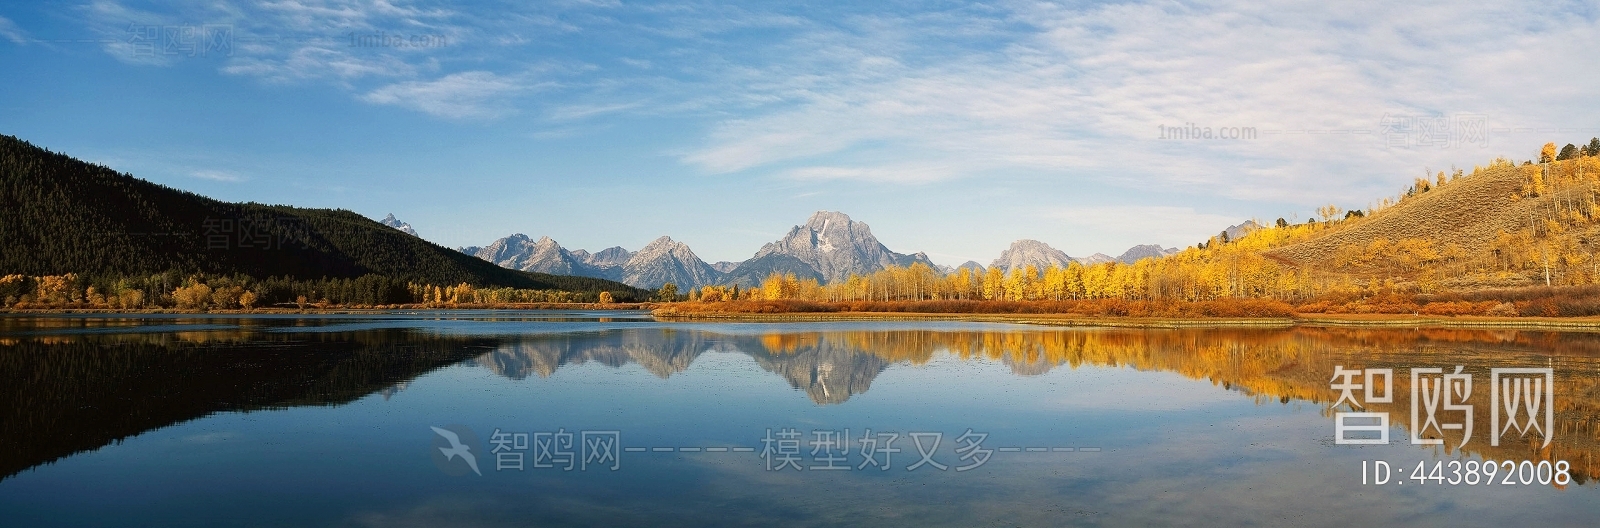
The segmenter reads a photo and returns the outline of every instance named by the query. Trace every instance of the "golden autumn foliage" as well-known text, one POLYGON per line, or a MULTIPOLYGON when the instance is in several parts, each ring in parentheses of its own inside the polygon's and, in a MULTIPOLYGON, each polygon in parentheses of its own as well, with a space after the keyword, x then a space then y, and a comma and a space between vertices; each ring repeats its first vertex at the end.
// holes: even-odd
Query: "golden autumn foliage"
MULTIPOLYGON (((709 303, 742 300, 821 302, 798 311, 946 311, 957 305, 966 312, 1063 312, 1187 314, 1215 311, 1208 308, 1174 308, 1182 303, 1239 303, 1246 299, 1278 301, 1304 313, 1399 313, 1441 315, 1600 315, 1600 292, 1583 288, 1600 282, 1600 157, 1585 155, 1557 159, 1553 144, 1546 146, 1544 163, 1517 165, 1501 157, 1471 171, 1436 172, 1415 180, 1398 198, 1384 200, 1365 211, 1329 205, 1317 209, 1320 220, 1292 223, 1280 220, 1231 239, 1220 236, 1166 257, 1136 261, 1014 269, 958 270, 947 275, 923 264, 891 268, 826 284, 775 273, 743 296, 705 287, 693 300, 709 303), (936 304, 947 301, 1035 303, 995 309, 965 304, 936 304), (1070 301, 1124 301, 1137 308, 1083 308, 1110 304, 1050 304, 1070 301)), ((713 311, 791 311, 796 305, 755 304, 738 307, 706 307, 713 311)))
MULTIPOLYGON (((769 355, 797 355, 811 349, 850 350, 895 362, 922 365, 945 353, 962 359, 996 361, 1020 375, 1040 375, 1057 368, 1120 367, 1146 371, 1170 372, 1242 393, 1265 405, 1311 402, 1330 418, 1340 394, 1329 385, 1328 374, 1338 366, 1358 368, 1368 365, 1429 364, 1447 350, 1453 363, 1480 377, 1507 363, 1507 353, 1534 352, 1560 360, 1586 362, 1600 354, 1600 340, 1591 334, 1496 330, 1446 329, 1296 328, 1286 330, 1214 329, 1132 330, 1121 329, 940 331, 936 330, 891 331, 868 330, 765 334, 758 341, 769 355)), ((1583 369, 1557 369, 1556 383, 1567 388, 1554 394, 1554 439, 1548 448, 1531 439, 1491 446, 1482 433, 1463 447, 1467 452, 1498 460, 1571 460, 1580 485, 1600 477, 1600 381, 1583 369)), ((1396 426, 1411 430, 1410 383, 1405 376, 1396 376, 1392 403, 1369 402, 1371 410, 1390 413, 1396 426)), ((1479 389, 1467 399, 1477 417, 1489 415, 1489 391, 1479 389)), ((1453 437, 1447 450, 1460 447, 1453 437)))
POLYGON ((1268 299, 1229 299, 1192 302, 1167 300, 1133 301, 1118 299, 1086 299, 1058 301, 954 300, 892 301, 824 301, 792 300, 754 300, 714 303, 696 302, 674 304, 656 312, 661 315, 687 315, 713 313, 748 313, 752 314, 857 312, 898 313, 998 314, 1065 314, 1086 316, 1189 318, 1212 317, 1241 318, 1285 318, 1295 315, 1295 309, 1287 303, 1268 299))

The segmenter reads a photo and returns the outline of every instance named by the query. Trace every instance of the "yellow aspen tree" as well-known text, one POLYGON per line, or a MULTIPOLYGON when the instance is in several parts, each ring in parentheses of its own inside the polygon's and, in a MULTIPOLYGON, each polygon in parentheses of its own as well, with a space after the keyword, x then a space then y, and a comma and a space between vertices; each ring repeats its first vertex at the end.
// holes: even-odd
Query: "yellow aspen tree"
POLYGON ((1065 271, 1064 284, 1064 293, 1066 297, 1073 299, 1080 299, 1085 297, 1084 276, 1084 265, 1074 261, 1069 263, 1065 271))
POLYGON ((982 286, 982 294, 984 299, 989 300, 999 299, 1004 293, 1004 273, 997 267, 992 267, 987 270, 982 286))
POLYGON ((1010 272, 1004 281, 1003 291, 1006 300, 1023 300, 1023 295, 1026 288, 1026 281, 1025 270, 1021 268, 1012 268, 1010 272))
POLYGON ((781 299, 782 290, 783 276, 776 271, 772 271, 761 283, 759 287, 763 299, 768 300, 776 300, 781 299))

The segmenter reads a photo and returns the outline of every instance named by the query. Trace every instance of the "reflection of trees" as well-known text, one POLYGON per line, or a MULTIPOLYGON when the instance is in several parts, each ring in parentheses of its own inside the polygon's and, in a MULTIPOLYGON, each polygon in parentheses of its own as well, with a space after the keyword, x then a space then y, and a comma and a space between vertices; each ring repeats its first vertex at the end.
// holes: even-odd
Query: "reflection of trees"
MULTIPOLYGON (((1352 368, 1395 368, 1394 403, 1368 405, 1367 410, 1389 413, 1393 423, 1411 431, 1409 369, 1435 367, 1451 370, 1458 364, 1474 377, 1474 389, 1468 401, 1474 406, 1475 434, 1464 449, 1494 460, 1569 460, 1580 482, 1600 477, 1600 467, 1594 457, 1600 444, 1600 381, 1595 374, 1600 361, 1600 337, 1595 334, 1443 329, 1354 329, 1298 328, 1290 330, 1126 330, 946 333, 950 351, 964 358, 980 357, 1005 362, 1020 374, 1017 365, 1110 366, 1177 373, 1244 393, 1261 402, 1300 400, 1330 405, 1340 396, 1329 384, 1336 365, 1352 368), (1542 449, 1543 437, 1514 440, 1508 434, 1497 448, 1489 445, 1490 368, 1554 366, 1556 375, 1555 432, 1550 446, 1542 449)), ((1453 450, 1460 438, 1450 437, 1445 446, 1453 450)), ((1326 409, 1331 437, 1333 410, 1326 409)))
MULTIPOLYGON (((313 317, 301 318, 292 317, 270 318, 250 317, 134 315, 89 315, 69 317, 16 315, 0 318, 0 334, 12 335, 47 334, 54 336, 113 334, 147 343, 149 337, 139 332, 190 330, 181 333, 207 340, 243 339, 253 331, 271 328, 300 327, 310 328, 339 323, 337 319, 313 317), (211 330, 207 327, 218 327, 222 330, 211 330)), ((0 339, 0 344, 5 344, 6 339, 0 339)))
MULTIPOLYGON (((1137 329, 1068 330, 1024 329, 1008 331, 852 331, 771 333, 757 336, 683 332, 675 338, 641 332, 581 335, 524 342, 478 359, 496 372, 548 375, 565 362, 599 361, 612 367, 635 361, 661 377, 686 369, 702 349, 736 350, 749 355, 764 369, 779 375, 819 404, 840 403, 869 389, 871 381, 892 363, 925 364, 943 351, 960 358, 996 361, 1020 375, 1038 375, 1059 367, 1100 366, 1176 373, 1243 393, 1259 403, 1305 401, 1328 405, 1339 397, 1329 384, 1335 368, 1395 368, 1395 401, 1390 404, 1371 404, 1367 410, 1389 412, 1392 422, 1410 431, 1410 368, 1461 366, 1474 376, 1474 436, 1465 450, 1494 460, 1563 459, 1572 462, 1581 482, 1600 476, 1600 468, 1592 458, 1600 444, 1600 382, 1595 373, 1600 361, 1600 335, 1506 330, 1297 328, 1288 330, 1216 329, 1141 330, 1137 329), (1489 446, 1489 368, 1543 366, 1556 367, 1556 432, 1550 448, 1539 448, 1543 438, 1512 440, 1509 434, 1497 448, 1489 446)), ((1460 439, 1449 438, 1445 446, 1453 450, 1460 439)), ((1325 409, 1332 437, 1332 409, 1325 409)))
POLYGON ((230 338, 232 331, 7 338, 0 346, 0 419, 0 479, 80 451, 91 450, 149 430, 198 418, 220 411, 243 411, 305 405, 339 405, 410 379, 424 372, 468 358, 490 342, 482 339, 440 338, 399 329, 319 334, 254 334, 247 340, 230 338))
MULTIPOLYGON (((1580 482, 1600 477, 1600 461, 1594 460, 1600 441, 1600 375, 1600 335, 1506 330, 1297 328, 1289 330, 1215 329, 1152 330, 1040 330, 997 332, 835 332, 813 340, 846 342, 892 362, 925 363, 940 348, 963 358, 999 361, 1021 375, 1038 374, 1060 366, 1071 368, 1086 365, 1172 372, 1241 392, 1261 403, 1299 400, 1331 405, 1340 395, 1329 384, 1336 365, 1352 368, 1395 368, 1394 403, 1368 405, 1368 411, 1389 412, 1392 422, 1410 431, 1410 368, 1440 367, 1451 370, 1458 364, 1474 377, 1474 390, 1468 402, 1474 406, 1475 434, 1464 449, 1494 460, 1569 460, 1580 482), (1514 439, 1508 434, 1497 448, 1489 445, 1490 368, 1554 366, 1556 375, 1555 432, 1550 446, 1541 449, 1543 438, 1514 439)), ((1460 438, 1450 437, 1445 446, 1453 450, 1460 438)), ((1332 436, 1332 410, 1327 409, 1332 436)))
POLYGON ((1409 368, 1462 366, 1474 376, 1475 432, 1465 450, 1494 460, 1567 459, 1580 483, 1600 476, 1594 456, 1600 446, 1600 334, 1515 331, 1307 328, 1283 330, 1217 329, 1009 329, 1001 331, 873 330, 731 334, 665 328, 532 336, 515 340, 441 336, 406 330, 292 333, 258 332, 248 328, 162 333, 113 333, 117 328, 88 319, 57 324, 67 335, 31 336, 16 331, 0 341, 0 394, 8 404, 0 408, 0 477, 152 429, 218 412, 302 405, 337 405, 381 390, 386 396, 420 373, 476 355, 476 363, 506 377, 550 376, 563 365, 594 362, 614 367, 635 363, 662 379, 685 369, 706 350, 738 351, 820 404, 841 403, 868 390, 873 379, 894 363, 921 365, 942 354, 1003 364, 1019 376, 1081 366, 1118 367, 1175 373, 1237 391, 1262 404, 1295 400, 1328 405, 1339 397, 1329 384, 1334 368, 1395 368, 1395 402, 1369 405, 1369 410, 1388 412, 1395 424, 1411 429, 1409 368), (1549 449, 1536 437, 1489 447, 1489 368, 1548 366, 1556 368, 1556 433, 1549 449))

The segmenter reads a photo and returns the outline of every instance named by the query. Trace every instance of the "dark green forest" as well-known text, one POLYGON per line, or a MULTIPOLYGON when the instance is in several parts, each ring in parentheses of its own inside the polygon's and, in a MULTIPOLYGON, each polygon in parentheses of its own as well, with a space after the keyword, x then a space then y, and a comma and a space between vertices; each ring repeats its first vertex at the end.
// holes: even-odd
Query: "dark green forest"
MULTIPOLYGON (((571 300, 594 301, 603 290, 620 302, 648 299, 653 293, 603 279, 531 273, 507 269, 393 229, 350 211, 225 202, 153 183, 41 148, 13 136, 0 135, 0 275, 33 277, 73 275, 68 286, 86 300, 91 286, 104 296, 136 287, 151 301, 186 285, 221 281, 250 291, 264 304, 287 302, 302 295, 342 304, 379 304, 415 302, 423 286, 444 287, 467 285, 476 290, 524 290, 569 292, 571 300)), ((17 298, 36 288, 38 280, 13 279, 8 283, 17 298)), ((542 298, 538 295, 500 296, 506 298, 542 298)))

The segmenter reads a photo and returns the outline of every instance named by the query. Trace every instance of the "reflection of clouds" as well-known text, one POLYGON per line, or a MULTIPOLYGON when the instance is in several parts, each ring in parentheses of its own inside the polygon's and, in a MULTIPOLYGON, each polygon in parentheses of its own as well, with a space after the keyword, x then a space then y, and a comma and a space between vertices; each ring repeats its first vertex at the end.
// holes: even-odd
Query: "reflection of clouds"
MULTIPOLYGON (((1206 414, 1205 418, 1175 423, 1153 419, 1130 424, 1124 429, 1095 431, 1105 439, 1104 452, 1063 454, 996 453, 987 464, 971 472, 904 470, 917 456, 899 453, 890 472, 767 471, 759 457, 691 456, 651 465, 651 471, 697 473, 695 497, 670 499, 650 494, 631 498, 632 512, 691 511, 674 519, 686 523, 710 523, 723 505, 739 505, 738 519, 811 525, 952 526, 1172 525, 1375 526, 1409 523, 1441 524, 1470 518, 1472 525, 1583 525, 1600 512, 1600 500, 1541 487, 1393 486, 1384 489, 1360 485, 1360 460, 1436 460, 1430 452, 1401 444, 1379 448, 1323 445, 1316 440, 1328 434, 1332 427, 1316 413, 1245 406, 1206 414)), ((1218 390, 1199 380, 1174 380, 1186 390, 1238 395, 1218 390)), ((936 456, 942 463, 957 460, 948 436, 936 456)), ((992 430, 985 447, 1005 446, 1008 435, 992 430)), ((1135 378, 1150 372, 1129 372, 1135 378)))
POLYGON ((351 523, 358 526, 394 528, 452 526, 467 528, 484 527, 523 526, 521 522, 492 515, 485 515, 489 512, 506 508, 508 502, 484 498, 432 497, 410 506, 388 511, 372 511, 356 513, 350 519, 351 523))
MULTIPOLYGON (((1435 329, 1397 330, 1299 328, 1288 330, 1213 329, 1167 330, 1115 329, 891 330, 786 331, 738 334, 661 328, 550 336, 511 343, 476 359, 477 364, 505 377, 550 376, 563 365, 594 361, 614 368, 636 363, 661 379, 686 370, 702 352, 713 350, 743 353, 818 404, 840 404, 870 389, 874 380, 892 365, 927 365, 937 360, 1004 365, 1014 376, 1039 377, 1059 368, 1100 367, 1070 374, 1071 390, 1042 394, 1026 404, 1062 410, 1096 410, 1128 413, 1206 410, 1247 397, 1259 406, 1302 401, 1326 414, 1326 405, 1337 398, 1327 379, 1335 366, 1388 365, 1404 368, 1459 364, 1486 380, 1489 367, 1558 365, 1555 413, 1557 433, 1549 451, 1530 452, 1514 442, 1491 448, 1482 434, 1468 451, 1498 459, 1578 459, 1600 450, 1594 434, 1600 413, 1600 380, 1573 375, 1593 370, 1600 361, 1600 337, 1583 334, 1435 329), (1152 382, 1150 373, 1159 373, 1160 382, 1152 382), (1185 379, 1210 382, 1206 384, 1184 383, 1185 379)), ((1403 377, 1397 380, 1395 404, 1375 404, 1374 410, 1389 412, 1395 426, 1409 428, 1409 385, 1403 377)), ((1480 389, 1470 398, 1482 423, 1488 414, 1488 389, 1480 389)), ((920 376, 921 382, 958 388, 969 381, 958 376, 946 380, 932 374, 920 376)), ((1585 467, 1586 479, 1600 478, 1600 468, 1585 467)))
POLYGON ((220 431, 186 436, 180 439, 182 442, 192 444, 211 444, 231 440, 238 438, 240 434, 236 432, 222 432, 220 431))
POLYGON ((1600 503, 1539 486, 1493 487, 1418 485, 1360 486, 1362 460, 1406 461, 1395 468, 1397 477, 1404 477, 1418 461, 1446 461, 1456 458, 1402 444, 1370 447, 1326 445, 1316 440, 1330 434, 1332 425, 1313 413, 1272 413, 1220 416, 1216 422, 1163 430, 1143 438, 1150 443, 1116 451, 1117 466, 1105 468, 1116 476, 1092 486, 1094 501, 1118 513, 1119 523, 1139 525, 1184 525, 1203 519, 1205 524, 1237 525, 1241 524, 1375 526, 1407 523, 1442 524, 1464 520, 1479 526, 1543 525, 1580 525, 1600 511, 1600 503))
POLYGON ((409 387, 409 382, 401 382, 383 389, 378 392, 386 402, 389 400, 395 395, 409 387))
POLYGON ((1239 402, 1239 394, 1208 384, 1194 383, 1174 374, 1162 372, 1142 372, 1129 369, 1097 369, 1070 373, 1065 379, 1072 384, 1072 390, 1068 393, 1041 403, 1054 408, 1081 410, 1124 411, 1160 411, 1167 412, 1189 410, 1215 405, 1239 402))
MULTIPOLYGON (((972 472, 904 470, 916 454, 897 453, 891 471, 769 471, 757 454, 695 454, 628 458, 617 474, 531 472, 502 480, 469 498, 440 494, 390 510, 361 512, 351 518, 357 526, 501 526, 511 524, 626 525, 944 526, 1189 525, 1267 526, 1444 524, 1467 519, 1474 526, 1585 525, 1600 509, 1584 488, 1562 492, 1540 487, 1394 485, 1384 488, 1360 485, 1360 460, 1435 460, 1429 452, 1401 444, 1377 449, 1322 445, 1315 440, 1327 434, 1330 426, 1314 413, 1245 407, 1181 423, 1149 420, 1102 432, 1106 452, 1063 454, 998 453, 972 472)), ((946 464, 957 459, 948 435, 935 457, 946 464)), ((1006 445, 1009 434, 992 430, 985 447, 1006 445)), ((1204 381, 1178 380, 1196 390, 1213 390, 1204 381)))

